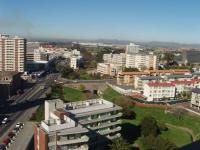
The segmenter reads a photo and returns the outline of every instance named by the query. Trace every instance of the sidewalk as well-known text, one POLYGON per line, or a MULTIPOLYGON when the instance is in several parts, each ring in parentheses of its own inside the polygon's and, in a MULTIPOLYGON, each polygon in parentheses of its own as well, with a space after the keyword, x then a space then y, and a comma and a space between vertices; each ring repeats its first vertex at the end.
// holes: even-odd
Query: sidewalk
POLYGON ((12 144, 11 145, 9 148, 9 150, 26 150, 29 145, 29 144, 33 137, 34 132, 33 128, 36 123, 34 122, 26 122, 23 129, 21 131, 17 136, 15 142, 12 144))

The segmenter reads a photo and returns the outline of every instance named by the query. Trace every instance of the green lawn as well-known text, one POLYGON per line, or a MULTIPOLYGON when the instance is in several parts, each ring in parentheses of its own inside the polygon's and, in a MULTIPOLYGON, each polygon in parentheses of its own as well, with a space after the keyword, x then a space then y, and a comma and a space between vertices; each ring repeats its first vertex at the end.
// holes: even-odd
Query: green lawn
MULTIPOLYGON (((136 116, 135 119, 129 120, 123 120, 122 126, 123 130, 122 131, 122 135, 124 135, 126 140, 130 141, 134 141, 139 144, 139 140, 136 139, 139 137, 139 132, 138 134, 139 127, 138 127, 143 117, 149 115, 153 116, 159 122, 164 123, 168 123, 174 125, 183 127, 191 129, 194 133, 196 135, 200 133, 200 117, 196 115, 186 114, 179 120, 172 114, 169 113, 165 114, 164 109, 158 108, 149 108, 141 107, 136 105, 130 108, 134 111, 136 116), (136 136, 132 134, 137 134, 136 136)), ((170 127, 168 131, 163 131, 160 136, 164 138, 168 139, 176 144, 178 147, 191 143, 191 136, 185 131, 176 128, 170 127)), ((120 94, 109 87, 105 90, 103 94, 103 98, 111 101, 116 97, 122 95, 120 94)))
POLYGON ((85 94, 84 96, 83 92, 80 91, 80 90, 72 88, 66 87, 64 87, 64 95, 66 96, 64 96, 67 101, 76 101, 85 100, 85 94))
POLYGON ((110 87, 108 87, 103 93, 103 98, 110 101, 113 101, 113 99, 119 96, 121 96, 121 94, 117 92, 110 87))
POLYGON ((191 140, 191 136, 186 132, 182 131, 182 130, 171 127, 170 128, 169 126, 168 131, 163 131, 161 135, 161 137, 166 138, 164 139, 168 139, 173 142, 178 146, 176 147, 180 147, 184 145, 188 144, 192 142, 191 140))

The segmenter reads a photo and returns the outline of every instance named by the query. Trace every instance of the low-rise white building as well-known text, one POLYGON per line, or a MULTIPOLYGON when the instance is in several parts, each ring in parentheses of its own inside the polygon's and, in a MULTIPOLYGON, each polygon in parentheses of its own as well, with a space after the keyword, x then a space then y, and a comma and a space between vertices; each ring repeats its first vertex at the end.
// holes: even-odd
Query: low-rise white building
POLYGON ((200 87, 200 80, 196 79, 192 79, 190 80, 179 80, 171 81, 171 83, 175 84, 176 90, 176 94, 180 93, 184 91, 190 91, 194 88, 196 88, 200 87))
POLYGON ((195 88, 192 90, 191 103, 191 107, 195 108, 200 109, 200 88, 195 88))
POLYGON ((158 101, 164 99, 174 99, 175 95, 175 84, 167 82, 150 82, 146 84, 145 83, 144 88, 143 94, 147 99, 147 101, 158 101))
POLYGON ((162 77, 158 76, 137 76, 135 77, 134 88, 137 89, 141 89, 142 90, 145 84, 146 84, 153 81, 159 81, 163 79, 162 77))
POLYGON ((122 66, 120 64, 116 64, 104 63, 98 63, 97 66, 97 73, 99 73, 103 75, 108 75, 113 76, 117 75, 117 73, 122 71, 122 66))

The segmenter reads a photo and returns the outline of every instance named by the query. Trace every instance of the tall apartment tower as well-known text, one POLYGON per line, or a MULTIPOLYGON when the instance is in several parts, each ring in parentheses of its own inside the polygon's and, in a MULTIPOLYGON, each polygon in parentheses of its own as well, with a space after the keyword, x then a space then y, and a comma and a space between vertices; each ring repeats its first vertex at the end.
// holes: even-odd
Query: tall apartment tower
POLYGON ((133 54, 138 53, 140 49, 139 47, 140 46, 133 43, 130 43, 130 44, 126 46, 126 54, 133 54))
POLYGON ((0 35, 0 71, 9 71, 24 72, 26 56, 26 40, 23 38, 16 37, 12 38, 7 35, 0 35))

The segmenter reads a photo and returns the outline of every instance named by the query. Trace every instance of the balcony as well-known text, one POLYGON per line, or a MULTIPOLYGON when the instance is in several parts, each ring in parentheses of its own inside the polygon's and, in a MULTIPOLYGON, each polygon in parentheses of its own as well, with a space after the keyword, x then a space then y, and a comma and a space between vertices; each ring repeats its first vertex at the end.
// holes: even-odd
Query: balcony
POLYGON ((121 131, 121 127, 119 126, 113 129, 109 129, 100 131, 97 131, 102 135, 106 135, 107 134, 116 132, 121 131))
POLYGON ((63 140, 58 140, 56 144, 56 141, 55 141, 48 143, 48 146, 52 146, 57 144, 58 146, 72 144, 81 143, 88 142, 89 138, 88 136, 82 136, 81 138, 73 139, 70 140, 66 138, 67 139, 63 138, 61 139, 63 140))
POLYGON ((104 128, 115 125, 121 124, 121 120, 118 120, 114 122, 109 122, 102 124, 99 125, 95 127, 91 127, 92 131, 93 130, 104 128))
POLYGON ((115 115, 107 115, 101 116, 98 118, 97 119, 85 120, 80 121, 80 123, 85 125, 86 124, 97 122, 104 121, 105 120, 109 120, 115 118, 121 117, 122 115, 121 111, 120 113, 119 113, 115 115))
POLYGON ((113 140, 113 139, 121 137, 121 134, 119 133, 115 134, 117 135, 111 136, 110 135, 106 136, 108 139, 113 140))

